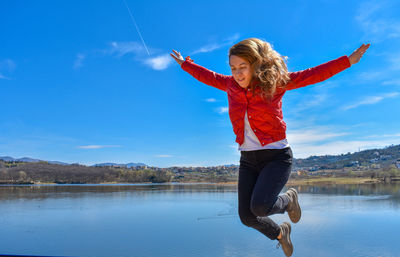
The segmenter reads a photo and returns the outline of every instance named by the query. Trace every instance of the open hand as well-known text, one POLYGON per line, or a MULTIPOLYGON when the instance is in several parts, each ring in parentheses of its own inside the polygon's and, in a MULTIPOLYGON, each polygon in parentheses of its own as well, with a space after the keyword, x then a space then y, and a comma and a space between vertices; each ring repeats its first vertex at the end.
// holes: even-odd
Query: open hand
POLYGON ((370 44, 361 44, 363 45, 356 50, 348 57, 351 65, 355 64, 355 63, 359 62, 360 59, 366 51, 369 48, 370 44))
POLYGON ((171 53, 169 54, 174 58, 176 62, 180 65, 184 62, 184 60, 183 56, 180 54, 181 53, 174 50, 172 50, 174 53, 175 54, 171 53))

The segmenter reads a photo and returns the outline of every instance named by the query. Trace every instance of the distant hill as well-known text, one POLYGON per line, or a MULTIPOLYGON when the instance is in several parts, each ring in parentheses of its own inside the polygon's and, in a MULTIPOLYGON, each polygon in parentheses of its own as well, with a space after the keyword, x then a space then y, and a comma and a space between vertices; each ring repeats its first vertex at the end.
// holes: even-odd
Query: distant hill
POLYGON ((225 167, 229 167, 227 168, 232 167, 240 166, 235 164, 231 164, 229 165, 222 165, 225 167))
MULTIPOLYGON (((0 160, 2 160, 8 162, 21 162, 32 163, 43 162, 43 161, 47 162, 51 164, 66 165, 77 165, 77 163, 75 163, 71 164, 57 161, 47 161, 38 159, 34 159, 26 157, 20 158, 14 158, 9 156, 5 156, 1 157, 0 155, 0 160)), ((97 164, 91 165, 95 167, 100 167, 117 166, 130 168, 133 167, 143 166, 147 166, 146 164, 142 163, 129 163, 125 164, 107 163, 100 163, 102 164, 97 164)))
POLYGON ((378 149, 370 149, 352 153, 348 152, 348 154, 334 155, 311 156, 304 159, 294 159, 294 165, 295 169, 298 169, 314 167, 316 169, 340 169, 344 167, 361 166, 368 166, 372 164, 383 166, 381 167, 388 166, 400 159, 400 145, 393 145, 378 149))
POLYGON ((49 161, 47 162, 51 164, 66 165, 73 165, 71 164, 57 161, 49 161))
POLYGON ((7 156, 3 156, 5 157, 0 157, 0 160, 7 161, 7 162, 12 161, 16 160, 15 159, 11 157, 7 156))
MULTIPOLYGON (((8 162, 19 162, 34 163, 43 161, 43 160, 28 158, 30 157, 16 158, 15 158, 7 156, 2 156, 4 157, 0 157, 0 161, 1 160, 8 162)), ((70 164, 62 162, 56 161, 45 161, 52 164, 66 165, 70 165, 70 164)))
POLYGON ((99 167, 116 166, 124 167, 128 168, 142 166, 147 166, 146 164, 142 163, 131 163, 125 164, 109 163, 99 163, 101 164, 97 164, 91 165, 95 167, 99 167))
POLYGON ((7 161, 25 162, 39 162, 42 160, 29 158, 27 157, 19 158, 17 159, 12 157, 6 156, 2 157, 0 157, 0 160, 7 161))
MULTIPOLYGON (((311 156, 307 158, 301 159, 294 158, 294 170, 304 169, 309 170, 332 169, 341 169, 345 167, 360 166, 369 166, 373 164, 379 165, 383 167, 388 166, 400 159, 400 145, 392 145, 379 149, 372 149, 351 153, 349 152, 345 154, 335 155, 331 155, 311 156)), ((92 164, 92 167, 111 167, 116 166, 128 168, 142 166, 148 166, 143 163, 129 163, 125 164, 109 163, 92 164)), ((30 163, 41 162, 42 160, 25 157, 17 159, 9 156, 0 157, 0 160, 8 162, 12 161, 19 162, 26 162, 30 163)), ((55 161, 46 161, 51 164, 68 165, 77 165, 75 164, 71 164, 55 161)), ((222 165, 228 168, 233 167, 237 167, 238 165, 233 164, 229 165, 222 165)))
MULTIPOLYGON (((130 163, 126 164, 108 163, 102 163, 91 166, 76 164, 66 164, 60 165, 55 162, 43 161, 26 157, 17 159, 7 156, 0 158, 0 184, 8 184, 55 183, 59 184, 92 183, 112 183, 163 182, 230 182, 237 181, 239 169, 238 165, 226 165, 210 167, 174 167, 166 168, 148 167, 143 163, 130 163)), ((394 145, 379 149, 373 149, 338 155, 311 156, 304 159, 294 159, 294 164, 292 176, 328 176, 339 175, 345 178, 359 176, 378 179, 385 182, 400 179, 400 145, 394 145)))
POLYGON ((146 164, 142 163, 130 163, 126 164, 127 169, 128 168, 142 166, 148 166, 146 164))

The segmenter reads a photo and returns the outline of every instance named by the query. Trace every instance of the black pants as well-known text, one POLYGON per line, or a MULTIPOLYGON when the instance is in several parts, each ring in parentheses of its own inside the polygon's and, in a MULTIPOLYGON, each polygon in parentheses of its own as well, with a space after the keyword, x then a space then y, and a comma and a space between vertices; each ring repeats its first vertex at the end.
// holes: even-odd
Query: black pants
POLYGON ((292 164, 292 151, 290 147, 282 149, 270 149, 251 151, 242 151, 240 160, 238 190, 238 206, 240 219, 243 224, 256 229, 272 240, 276 239, 280 232, 280 227, 271 219, 266 216, 278 213, 284 213, 290 199, 285 195, 278 195, 288 180, 290 175, 292 164))

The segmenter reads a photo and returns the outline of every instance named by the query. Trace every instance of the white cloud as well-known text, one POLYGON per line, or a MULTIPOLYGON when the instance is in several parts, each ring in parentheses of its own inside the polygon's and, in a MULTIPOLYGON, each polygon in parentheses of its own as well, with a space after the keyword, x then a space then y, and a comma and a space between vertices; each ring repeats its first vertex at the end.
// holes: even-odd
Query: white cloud
POLYGON ((233 154, 236 156, 240 156, 241 154, 239 150, 238 149, 238 144, 231 144, 230 146, 229 144, 229 149, 230 147, 233 151, 233 154))
POLYGON ((214 98, 209 98, 204 100, 207 102, 216 102, 216 99, 214 98))
POLYGON ((389 54, 389 58, 388 58, 391 65, 391 67, 389 67, 393 70, 398 71, 400 70, 400 52, 394 53, 393 52, 389 54))
POLYGON ((239 35, 237 34, 233 35, 233 36, 226 39, 219 43, 216 42, 208 44, 199 48, 191 53, 190 55, 193 55, 198 53, 202 53, 211 52, 218 49, 223 47, 232 45, 233 43, 239 39, 239 35))
POLYGON ((210 52, 214 50, 218 49, 223 46, 222 44, 214 43, 213 44, 209 44, 200 48, 199 49, 194 51, 193 53, 192 51, 192 55, 197 53, 201 53, 210 52))
POLYGON ((9 59, 4 59, 6 60, 0 61, 0 70, 5 70, 3 71, 11 72, 15 70, 16 66, 15 62, 13 60, 9 59))
POLYGON ((149 57, 146 61, 145 59, 145 64, 151 67, 152 69, 157 70, 163 70, 167 68, 171 64, 173 60, 168 53, 164 55, 161 55, 156 57, 150 58, 149 57))
POLYGON ((380 1, 368 1, 361 4, 358 10, 357 14, 355 18, 364 32, 364 40, 372 41, 376 43, 382 42, 388 39, 399 38, 400 36, 400 23, 399 21, 388 16, 390 11, 394 9, 394 5, 396 5, 396 2, 380 1))
POLYGON ((314 155, 335 155, 350 152, 354 152, 360 149, 363 150, 383 147, 394 144, 400 144, 400 134, 375 135, 362 137, 366 140, 361 139, 359 140, 348 140, 339 138, 350 134, 345 132, 338 132, 332 127, 315 127, 312 129, 304 129, 289 131, 287 134, 288 141, 293 150, 295 158, 305 158, 314 155))
POLYGON ((5 79, 9 80, 11 79, 5 76, 0 73, 0 79, 5 79))
POLYGON ((330 131, 332 129, 321 127, 316 127, 312 129, 310 129, 296 130, 287 134, 288 141, 295 144, 314 143, 331 139, 343 136, 348 135, 348 133, 342 132, 339 133, 330 131))
POLYGON ((385 70, 381 70, 377 71, 376 68, 374 71, 370 71, 362 72, 357 75, 357 79, 360 80, 365 81, 369 81, 374 80, 381 79, 387 75, 391 75, 390 74, 387 69, 385 70))
POLYGON ((229 109, 228 107, 221 107, 217 109, 217 112, 220 114, 226 113, 230 110, 229 109))
POLYGON ((112 55, 117 55, 115 56, 121 57, 128 54, 139 55, 146 54, 146 51, 144 47, 139 43, 134 41, 126 42, 115 42, 115 41, 110 43, 110 47, 111 47, 107 52, 112 55))
MULTIPOLYGON (((153 57, 143 57, 147 56, 147 52, 143 45, 138 42, 134 41, 120 42, 114 41, 110 43, 109 49, 101 51, 107 55, 112 55, 118 57, 122 57, 129 54, 134 56, 134 60, 140 61, 144 59, 143 63, 151 68, 155 70, 163 70, 169 67, 173 62, 173 60, 169 53, 163 54, 153 57)), ((191 53, 192 54, 210 52, 225 46, 230 45, 240 37, 236 34, 220 43, 213 43, 206 45, 191 53)), ((79 68, 82 64, 83 58, 78 58, 75 63, 74 67, 79 68)), ((153 50, 150 52, 155 52, 158 50, 153 50)))
POLYGON ((398 134, 381 134, 383 135, 379 134, 378 136, 378 134, 366 136, 363 138, 376 138, 389 137, 391 138, 400 137, 400 133, 396 133, 398 134))
POLYGON ((320 93, 322 94, 310 95, 306 96, 306 99, 303 99, 300 104, 296 107, 295 111, 297 112, 301 112, 307 109, 315 107, 320 105, 324 103, 329 97, 330 96, 326 93, 320 93))
MULTIPOLYGON (((102 52, 106 54, 106 55, 110 55, 118 57, 122 57, 126 55, 132 55, 134 60, 141 62, 147 66, 155 70, 163 70, 169 67, 173 61, 172 57, 168 53, 156 56, 148 56, 147 52, 143 45, 138 42, 133 41, 123 42, 118 42, 114 41, 110 43, 110 48, 102 52)), ((152 49, 152 52, 157 52, 157 49, 152 49)))
POLYGON ((354 80, 363 83, 367 82, 368 84, 372 81, 382 81, 381 84, 384 85, 399 84, 400 80, 394 78, 399 77, 400 65, 399 66, 400 60, 400 52, 397 50, 393 51, 388 51, 385 53, 380 53, 375 55, 379 57, 379 60, 383 60, 384 63, 377 65, 375 65, 372 69, 361 72, 357 74, 357 78, 354 80))
POLYGON ((400 79, 396 80, 396 79, 392 80, 389 80, 382 82, 382 85, 400 85, 400 79))
POLYGON ((160 155, 156 155, 156 157, 161 158, 170 158, 175 157, 173 155, 161 154, 160 155))
POLYGON ((7 73, 13 72, 15 70, 16 66, 15 62, 10 59, 6 59, 1 61, 0 62, 0 79, 4 79, 9 80, 11 79, 9 77, 4 75, 4 72, 7 73))
POLYGON ((385 99, 386 98, 392 98, 397 96, 400 94, 397 92, 391 92, 393 93, 389 93, 379 96, 369 96, 362 100, 356 103, 346 106, 342 107, 343 110, 347 110, 355 108, 361 105, 368 105, 377 103, 385 99))
POLYGON ((346 141, 344 140, 328 142, 329 143, 307 144, 291 144, 293 149, 295 158, 304 158, 308 157, 312 155, 336 155, 349 152, 355 152, 359 150, 364 150, 368 149, 381 148, 394 144, 400 144, 400 138, 390 138, 388 139, 366 140, 352 140, 346 141))
POLYGON ((83 146, 79 146, 76 148, 83 149, 95 149, 108 148, 112 148, 123 147, 120 145, 85 145, 83 146))
POLYGON ((75 60, 73 67, 75 69, 80 69, 78 68, 82 67, 84 59, 86 58, 86 56, 82 54, 78 54, 75 60))

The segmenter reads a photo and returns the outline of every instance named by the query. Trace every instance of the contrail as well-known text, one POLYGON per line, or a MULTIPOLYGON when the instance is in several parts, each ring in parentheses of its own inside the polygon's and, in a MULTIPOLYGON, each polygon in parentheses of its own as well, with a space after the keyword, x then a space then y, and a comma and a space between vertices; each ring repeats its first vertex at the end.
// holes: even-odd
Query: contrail
POLYGON ((133 15, 130 9, 125 0, 123 0, 124 3, 126 7, 127 8, 130 15, 130 17, 135 26, 138 33, 147 52, 150 57, 149 49, 148 51, 148 49, 143 38, 137 25, 133 15))

